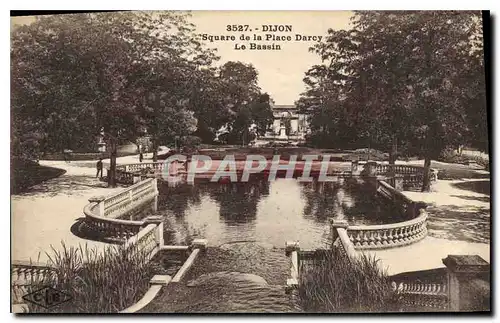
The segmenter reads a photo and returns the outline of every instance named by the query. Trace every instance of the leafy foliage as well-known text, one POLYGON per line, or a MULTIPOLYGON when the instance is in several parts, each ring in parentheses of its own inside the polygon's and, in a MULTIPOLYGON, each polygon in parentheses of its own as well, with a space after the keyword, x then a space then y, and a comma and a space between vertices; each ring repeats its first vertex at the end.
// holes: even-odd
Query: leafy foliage
MULTIPOLYGON (((481 17, 479 12, 419 11, 396 12, 371 11, 367 12, 356 12, 349 30, 328 30, 328 37, 310 49, 322 58, 324 64, 314 66, 307 72, 304 81, 308 89, 296 103, 301 109, 312 111, 311 124, 312 132, 308 139, 312 144, 350 148, 364 146, 390 151, 394 159, 397 150, 402 155, 419 155, 425 157, 427 168, 430 164, 430 159, 436 159, 444 148, 469 143, 483 150, 487 145, 484 69, 482 61, 481 17)), ((429 182, 425 180, 423 189, 428 189, 429 182)))
POLYGON ((175 141, 193 133, 209 143, 213 140, 217 131, 224 126, 231 129, 231 136, 240 142, 242 137, 248 137, 248 127, 255 122, 259 132, 266 127, 270 116, 269 96, 261 94, 257 84, 257 72, 253 67, 239 62, 228 62, 219 68, 212 66, 217 60, 214 50, 204 47, 194 25, 189 22, 189 14, 182 12, 143 12, 88 13, 67 15, 43 16, 31 24, 15 28, 11 34, 12 154, 20 158, 36 159, 41 152, 61 152, 65 149, 95 151, 98 136, 104 136, 110 156, 110 185, 114 185, 117 145, 123 142, 134 141, 140 136, 150 135, 155 153, 157 146, 175 141))
POLYGON ((146 253, 142 251, 133 252, 122 247, 109 247, 103 252, 83 246, 77 247, 67 247, 63 242, 61 251, 55 250, 49 255, 49 264, 55 268, 56 274, 50 282, 45 281, 41 284, 34 280, 29 289, 33 291, 47 285, 71 295, 72 300, 57 306, 47 309, 29 303, 30 313, 116 313, 130 306, 139 300, 148 289, 150 280, 159 268, 157 264, 149 261, 146 253))

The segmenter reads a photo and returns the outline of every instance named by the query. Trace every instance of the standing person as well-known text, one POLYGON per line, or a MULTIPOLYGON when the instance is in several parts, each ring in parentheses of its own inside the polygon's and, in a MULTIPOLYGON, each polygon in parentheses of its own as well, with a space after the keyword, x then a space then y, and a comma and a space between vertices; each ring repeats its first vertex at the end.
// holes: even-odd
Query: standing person
POLYGON ((102 178, 103 174, 103 167, 102 158, 99 158, 99 160, 96 165, 97 171, 96 178, 99 178, 97 177, 102 178), (100 177, 99 176, 100 173, 100 177))
POLYGON ((139 156, 139 160, 142 164, 143 158, 143 154, 144 153, 140 152, 139 156))

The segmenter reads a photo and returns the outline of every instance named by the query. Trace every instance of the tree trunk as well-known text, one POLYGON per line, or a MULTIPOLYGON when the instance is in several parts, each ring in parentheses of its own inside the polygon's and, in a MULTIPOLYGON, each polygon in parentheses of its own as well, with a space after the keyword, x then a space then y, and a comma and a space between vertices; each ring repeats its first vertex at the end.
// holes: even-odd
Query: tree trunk
POLYGON ((108 187, 116 187, 116 168, 117 148, 116 140, 112 139, 110 141, 110 168, 108 174, 108 187))
POLYGON ((152 140, 153 157, 153 162, 157 162, 157 155, 158 149, 157 142, 156 138, 152 137, 152 138, 151 142, 152 140))
POLYGON ((430 172, 431 158, 427 155, 426 155, 424 163, 424 169, 423 178, 423 182, 421 191, 424 192, 429 192, 430 190, 430 172))
POLYGON ((397 160, 397 138, 393 136, 391 150, 389 156, 389 164, 394 165, 396 160, 397 160))

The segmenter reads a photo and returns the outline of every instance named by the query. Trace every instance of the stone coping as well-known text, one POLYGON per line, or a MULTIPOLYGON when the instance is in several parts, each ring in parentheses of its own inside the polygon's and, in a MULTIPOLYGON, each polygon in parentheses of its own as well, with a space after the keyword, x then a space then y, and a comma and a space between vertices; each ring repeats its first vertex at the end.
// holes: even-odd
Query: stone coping
POLYGON ((374 225, 364 225, 348 226, 347 231, 364 231, 381 230, 394 229, 408 226, 420 223, 426 221, 428 216, 427 212, 421 208, 419 216, 413 219, 406 221, 388 224, 374 225))
MULTIPOLYGON (((113 218, 109 218, 105 216, 101 216, 97 210, 99 203, 99 201, 103 204, 105 200, 110 199, 125 192, 133 190, 136 187, 144 184, 144 180, 130 186, 123 190, 116 192, 105 197, 94 197, 89 199, 89 203, 84 207, 83 212, 86 217, 93 221, 98 222, 103 222, 108 223, 111 225, 118 225, 135 226, 140 227, 145 225, 148 221, 145 219, 140 221, 126 220, 113 218)), ((153 181, 156 179, 147 179, 145 181, 153 181)))

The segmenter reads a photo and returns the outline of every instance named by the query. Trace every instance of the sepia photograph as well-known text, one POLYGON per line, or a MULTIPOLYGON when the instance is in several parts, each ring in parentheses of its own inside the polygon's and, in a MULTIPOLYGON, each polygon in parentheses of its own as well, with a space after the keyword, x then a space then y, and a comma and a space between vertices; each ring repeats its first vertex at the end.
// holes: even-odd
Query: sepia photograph
POLYGON ((490 109, 490 12, 479 11, 119 11, 34 14, 10 12, 10 134, 11 312, 18 314, 92 313, 101 314, 294 313, 298 314, 387 313, 491 313, 490 246, 491 242, 490 109))

